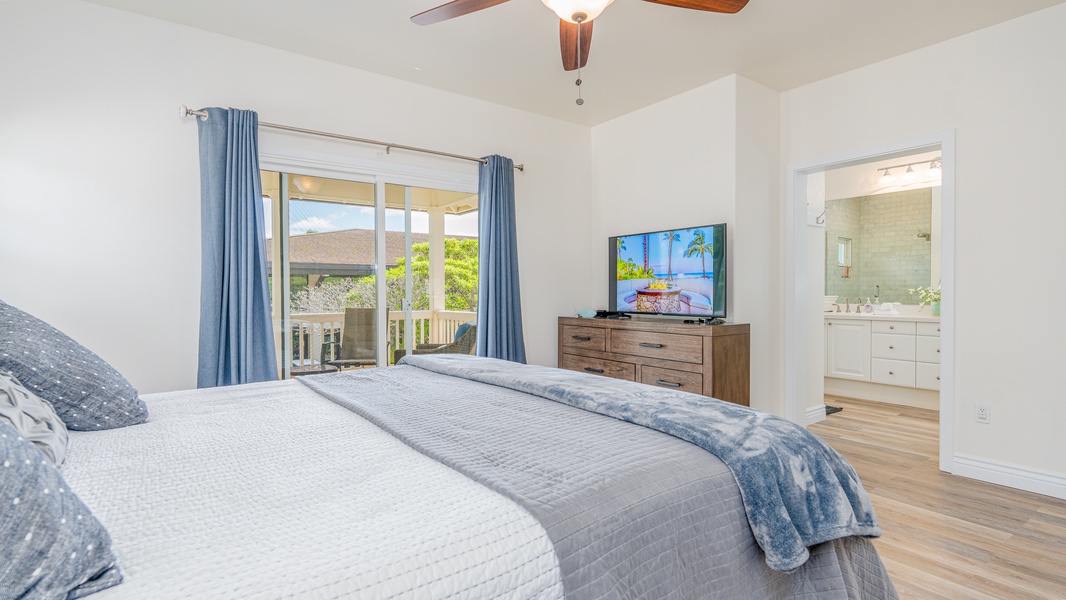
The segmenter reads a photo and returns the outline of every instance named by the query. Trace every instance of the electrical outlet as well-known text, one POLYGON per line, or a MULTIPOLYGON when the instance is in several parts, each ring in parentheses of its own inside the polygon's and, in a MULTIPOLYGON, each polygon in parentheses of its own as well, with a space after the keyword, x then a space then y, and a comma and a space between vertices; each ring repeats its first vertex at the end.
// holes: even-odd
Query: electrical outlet
POLYGON ((986 404, 975 404, 975 421, 979 423, 990 424, 990 405, 986 404))

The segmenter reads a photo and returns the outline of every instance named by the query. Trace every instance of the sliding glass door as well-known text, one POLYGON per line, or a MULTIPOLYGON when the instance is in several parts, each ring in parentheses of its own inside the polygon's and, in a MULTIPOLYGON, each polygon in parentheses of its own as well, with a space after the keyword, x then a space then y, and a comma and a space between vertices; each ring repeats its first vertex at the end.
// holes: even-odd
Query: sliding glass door
POLYGON ((267 229, 271 297, 279 370, 285 377, 348 368, 362 368, 391 364, 404 353, 452 343, 458 324, 475 319, 477 296, 477 195, 387 183, 378 180, 361 182, 263 170, 262 177, 267 229))

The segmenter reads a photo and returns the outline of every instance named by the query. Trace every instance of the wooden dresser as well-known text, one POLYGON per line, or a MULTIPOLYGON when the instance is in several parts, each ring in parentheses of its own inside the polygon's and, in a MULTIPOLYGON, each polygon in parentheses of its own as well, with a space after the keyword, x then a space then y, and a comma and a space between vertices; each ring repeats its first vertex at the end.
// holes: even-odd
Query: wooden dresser
POLYGON ((711 326, 653 319, 590 319, 570 317, 559 317, 559 367, 696 393, 747 406, 749 402, 750 340, 748 324, 727 324, 711 326))

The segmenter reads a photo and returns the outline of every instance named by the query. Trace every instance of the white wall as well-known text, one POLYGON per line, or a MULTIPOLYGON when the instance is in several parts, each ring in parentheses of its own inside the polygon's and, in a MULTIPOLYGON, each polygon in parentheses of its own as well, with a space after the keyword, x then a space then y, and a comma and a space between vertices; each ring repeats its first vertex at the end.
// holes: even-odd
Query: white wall
POLYGON ((608 236, 723 222, 727 223, 727 279, 729 287, 727 305, 729 321, 752 323, 752 407, 780 412, 780 296, 778 255, 779 223, 773 215, 777 212, 779 155, 778 94, 735 74, 592 128, 592 161, 594 196, 600 226, 596 262, 605 266, 596 278, 596 298, 607 298, 608 280, 606 240, 608 236))
POLYGON ((1061 108, 1066 105, 1066 82, 1062 69, 1066 48, 1066 5, 1059 5, 1006 23, 790 91, 782 94, 782 159, 785 163, 815 160, 825 156, 950 129, 957 131, 956 224, 955 455, 994 465, 1019 466, 1031 474, 1049 473, 1060 487, 1065 470, 1066 438, 1060 433, 1066 418, 1066 404, 1060 372, 1066 361, 1066 320, 1056 316, 1054 310, 1032 310, 1024 299, 1066 297, 1066 278, 1048 275, 1063 273, 1063 252, 1058 243, 1066 216, 1059 173, 1066 162, 1066 123, 1061 108), (973 419, 975 402, 991 404, 992 424, 980 426, 973 419))
MULTIPOLYGON (((196 124, 177 115, 177 106, 232 106, 257 110, 263 120, 474 155, 501 153, 528 165, 516 178, 519 248, 527 349, 530 362, 555 365, 557 317, 605 295, 592 293, 605 261, 589 263, 603 244, 592 228, 589 128, 583 127, 194 29, 81 2, 46 0, 35 2, 0 2, 0 79, 6 87, 0 98, 0 298, 53 323, 110 361, 144 393, 195 386, 198 327, 200 240, 199 184, 196 124)), ((476 173, 476 164, 379 151, 320 139, 264 132, 260 145, 294 147, 476 173)))

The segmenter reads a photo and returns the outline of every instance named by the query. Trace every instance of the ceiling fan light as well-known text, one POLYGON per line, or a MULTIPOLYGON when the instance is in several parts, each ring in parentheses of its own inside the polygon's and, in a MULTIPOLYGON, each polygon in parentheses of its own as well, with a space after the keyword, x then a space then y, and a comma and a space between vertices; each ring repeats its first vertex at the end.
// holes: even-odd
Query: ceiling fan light
POLYGON ((613 0, 541 0, 545 5, 552 10, 563 20, 572 23, 579 23, 574 18, 575 15, 582 14, 586 15, 583 19, 584 22, 591 21, 600 15, 605 8, 613 2, 613 0))

